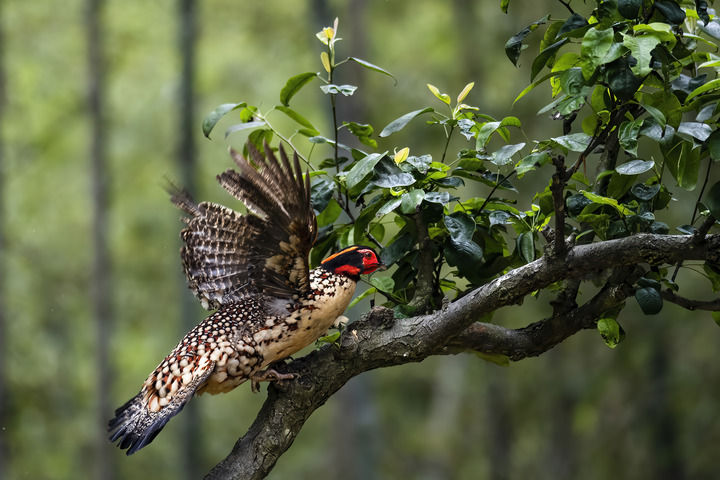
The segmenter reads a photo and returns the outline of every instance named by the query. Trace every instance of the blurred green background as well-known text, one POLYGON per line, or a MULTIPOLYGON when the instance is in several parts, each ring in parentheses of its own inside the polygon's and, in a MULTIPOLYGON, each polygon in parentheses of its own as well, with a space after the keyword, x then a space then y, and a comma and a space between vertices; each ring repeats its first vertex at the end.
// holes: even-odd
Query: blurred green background
MULTIPOLYGON (((224 457, 254 419, 266 393, 254 394, 244 385, 226 396, 202 396, 172 421, 151 445, 130 458, 102 439, 109 412, 135 394, 146 377, 188 328, 183 316, 199 323, 205 315, 184 287, 178 254, 180 222, 162 187, 165 178, 183 182, 179 153, 193 145, 197 164, 192 178, 198 198, 234 204, 215 182, 214 175, 231 166, 226 146, 242 144, 241 136, 224 141, 220 127, 210 142, 200 132, 202 117, 220 103, 246 101, 266 110, 278 101, 279 90, 292 74, 321 70, 316 32, 340 16, 340 54, 360 57, 390 70, 399 82, 351 65, 341 71, 339 82, 361 86, 353 98, 340 98, 340 118, 374 124, 376 131, 401 114, 438 102, 427 92, 426 82, 455 95, 470 80, 476 84, 468 100, 493 116, 520 116, 528 139, 562 127, 535 113, 549 98, 541 88, 511 108, 512 100, 528 83, 527 58, 519 70, 504 57, 503 44, 512 35, 547 12, 567 16, 559 2, 512 2, 508 16, 500 12, 499 1, 363 0, 254 1, 208 0, 196 3, 193 18, 197 28, 191 141, 182 128, 181 2, 150 0, 108 1, 102 10, 100 32, 106 57, 104 82, 108 265, 104 270, 111 306, 101 318, 110 343, 104 353, 93 308, 93 183, 91 159, 92 119, 88 106, 87 1, 5 0, 0 7, 5 98, 1 113, 3 270, 0 392, 2 396, 0 479, 141 478, 198 478, 224 457), (109 405, 100 412, 104 392, 109 405)), ((717 410, 720 368, 714 355, 720 342, 720 332, 707 313, 691 314, 669 304, 658 317, 646 317, 633 304, 618 318, 629 335, 615 351, 607 348, 595 331, 582 332, 541 357, 502 368, 471 355, 440 358, 357 376, 313 416, 269 477, 277 479, 318 479, 711 478, 718 473, 716 453, 720 432, 717 410)), ((411 151, 440 155, 443 137, 419 123, 380 143, 380 150, 410 145, 411 151)), ((329 136, 329 102, 314 83, 293 99, 293 105, 329 136)), ((499 312, 493 320, 508 326, 522 326, 546 316, 548 295, 499 312)), ((550 173, 543 169, 517 198, 528 208, 535 187, 546 183, 550 173)), ((707 291, 702 278, 686 267, 680 279, 707 291)), ((354 320, 369 307, 363 302, 347 314, 354 320)))

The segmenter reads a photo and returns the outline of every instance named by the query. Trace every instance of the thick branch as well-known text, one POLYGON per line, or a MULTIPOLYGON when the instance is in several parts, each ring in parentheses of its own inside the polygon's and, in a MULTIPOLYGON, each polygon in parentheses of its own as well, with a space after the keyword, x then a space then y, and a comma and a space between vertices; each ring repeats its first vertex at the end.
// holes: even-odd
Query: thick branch
POLYGON ((298 380, 270 385, 267 399, 250 429, 236 444, 229 456, 213 469, 206 478, 230 478, 259 479, 267 475, 279 457, 291 444, 309 416, 353 376, 372 369, 419 361, 431 355, 442 353, 446 346, 467 346, 491 353, 502 353, 516 359, 540 354, 581 329, 591 326, 596 314, 618 304, 631 293, 627 285, 619 281, 604 288, 586 304, 550 321, 539 322, 515 331, 492 325, 470 326, 483 315, 505 306, 519 303, 526 295, 558 281, 596 276, 602 270, 645 263, 653 265, 674 264, 681 260, 709 260, 717 263, 720 258, 720 235, 710 235, 702 243, 695 243, 692 236, 668 236, 644 234, 625 238, 577 246, 568 251, 562 260, 546 256, 508 273, 477 289, 441 310, 432 314, 392 321, 392 313, 384 309, 375 309, 366 319, 352 324, 340 338, 340 345, 326 346, 277 370, 299 373, 298 380))
POLYGON ((430 309, 432 305, 432 298, 434 291, 434 268, 433 255, 431 245, 431 241, 426 223, 419 210, 414 216, 417 233, 419 254, 418 255, 418 274, 415 283, 415 294, 409 306, 419 313, 423 313, 430 309))

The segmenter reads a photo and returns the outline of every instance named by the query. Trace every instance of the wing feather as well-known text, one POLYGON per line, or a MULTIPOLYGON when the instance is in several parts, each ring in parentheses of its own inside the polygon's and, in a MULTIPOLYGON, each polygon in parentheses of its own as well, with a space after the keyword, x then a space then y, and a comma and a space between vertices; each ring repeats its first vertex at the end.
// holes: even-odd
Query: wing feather
POLYGON ((281 145, 278 158, 266 143, 262 154, 249 142, 247 158, 231 149, 231 155, 239 170, 228 170, 217 176, 220 184, 227 192, 244 203, 249 213, 243 214, 221 205, 205 202, 196 204, 186 192, 174 191, 171 198, 173 203, 188 214, 181 235, 184 245, 181 250, 184 269, 191 289, 206 308, 216 308, 238 300, 245 289, 251 286, 260 290, 267 296, 288 299, 301 294, 309 288, 309 271, 308 256, 317 234, 316 218, 311 204, 309 175, 303 176, 297 153, 293 152, 292 161, 281 145))

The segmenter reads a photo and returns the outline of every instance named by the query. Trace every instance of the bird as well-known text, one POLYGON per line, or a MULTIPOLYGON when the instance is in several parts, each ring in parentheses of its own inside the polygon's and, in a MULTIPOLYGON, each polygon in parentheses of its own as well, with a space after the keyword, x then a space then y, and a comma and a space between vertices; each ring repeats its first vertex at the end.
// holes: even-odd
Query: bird
POLYGON ((218 183, 232 196, 244 203, 247 213, 241 213, 220 204, 208 202, 196 203, 188 193, 173 186, 169 187, 172 202, 187 215, 183 219, 181 259, 189 287, 205 308, 214 312, 189 331, 147 378, 138 394, 117 409, 108 424, 109 438, 129 455, 148 445, 194 395, 225 393, 250 379, 252 391, 258 391, 258 382, 290 380, 295 375, 279 373, 272 366, 316 341, 341 317, 351 300, 361 274, 368 274, 384 267, 373 247, 351 245, 327 257, 314 269, 309 269, 309 253, 317 237, 317 223, 311 200, 309 175, 301 170, 297 152, 292 151, 292 163, 281 144, 276 155, 266 142, 260 150, 248 141, 245 155, 232 149, 230 153, 238 169, 229 169, 217 176, 218 183))

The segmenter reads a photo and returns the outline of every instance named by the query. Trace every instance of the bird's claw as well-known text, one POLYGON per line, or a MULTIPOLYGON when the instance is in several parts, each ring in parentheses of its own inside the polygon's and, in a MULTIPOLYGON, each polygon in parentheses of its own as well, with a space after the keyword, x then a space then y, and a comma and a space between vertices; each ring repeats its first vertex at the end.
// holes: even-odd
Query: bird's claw
POLYGON ((260 391, 259 384, 261 381, 270 381, 291 380, 297 378, 299 374, 293 373, 281 373, 271 368, 269 368, 251 376, 251 390, 255 393, 260 391))

